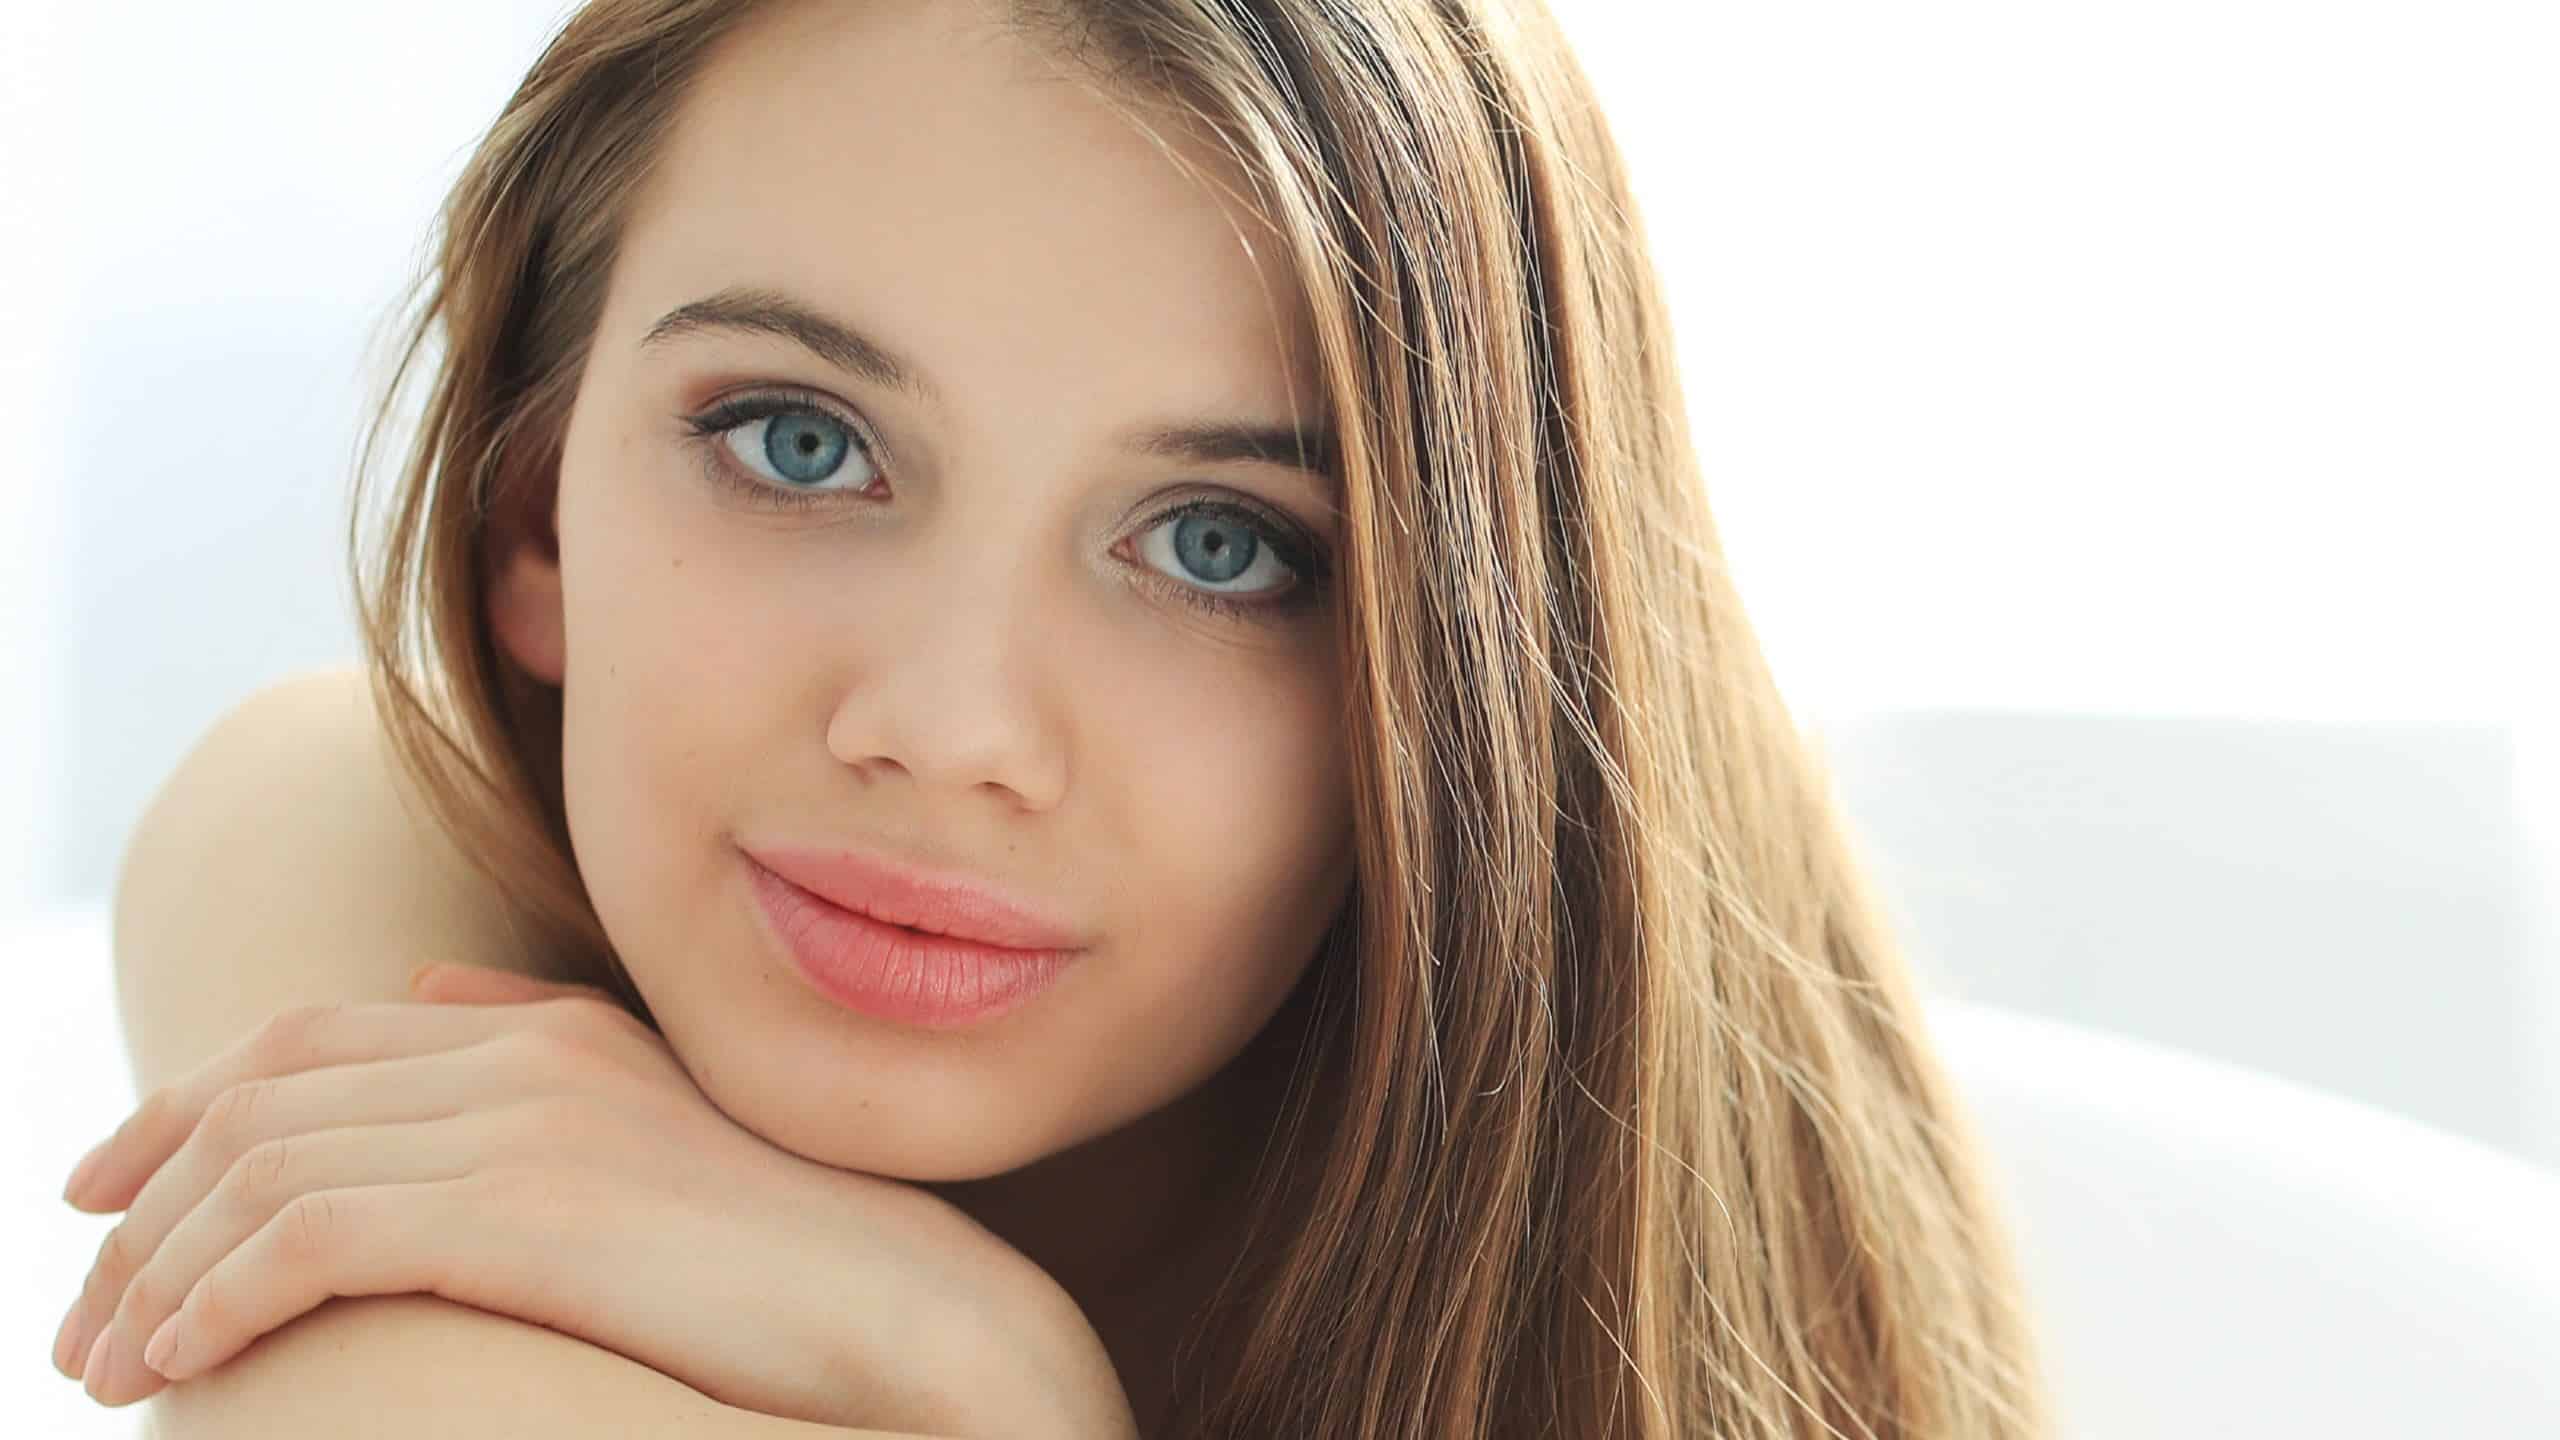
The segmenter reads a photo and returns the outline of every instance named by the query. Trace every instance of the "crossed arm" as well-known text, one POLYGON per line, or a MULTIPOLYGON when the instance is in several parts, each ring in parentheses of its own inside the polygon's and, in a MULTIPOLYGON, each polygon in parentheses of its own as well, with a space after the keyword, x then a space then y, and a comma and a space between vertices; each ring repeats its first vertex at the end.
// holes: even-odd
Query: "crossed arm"
MULTIPOLYGON (((138 1096, 186 1075, 283 1010, 316 1002, 406 999, 408 972, 429 960, 459 960, 549 977, 478 876, 433 827, 413 819, 358 671, 310 675, 269 689, 227 714, 162 786, 129 843, 115 893, 115 988, 138 1096)), ((885 1435, 785 1419, 724 1405, 652 1368, 572 1336, 425 1294, 335 1298, 268 1334, 211 1372, 167 1387, 147 1402, 147 1434, 166 1440, 315 1440, 355 1433, 391 1440, 470 1434, 491 1438, 663 1436, 747 1440, 885 1435)))

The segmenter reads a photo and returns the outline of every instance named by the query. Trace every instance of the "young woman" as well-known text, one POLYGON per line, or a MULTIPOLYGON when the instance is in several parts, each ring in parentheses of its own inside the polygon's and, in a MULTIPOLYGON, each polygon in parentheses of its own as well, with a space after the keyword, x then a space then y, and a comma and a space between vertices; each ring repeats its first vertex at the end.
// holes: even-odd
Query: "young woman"
POLYGON ((2031 1322, 1973 1133, 1931 1051, 1908 971, 1815 755, 1783 707, 1723 565, 1689 439, 1667 321, 1619 158, 1564 41, 1536 0, 593 0, 566 22, 462 174, 366 460, 429 337, 434 385, 362 579, 370 703, 303 681, 229 716, 161 794, 119 882, 119 972, 143 1105, 82 1177, 78 1204, 124 1214, 66 1323, 58 1362, 114 1405, 152 1394, 166 1435, 323 1433, 348 1404, 429 1435, 541 1413, 544 1433, 629 1433, 646 1412, 689 1434, 864 1426, 964 1434, 2000 1437, 2049 1433, 2031 1322), (394 979, 421 958, 470 962, 408 993, 394 979))

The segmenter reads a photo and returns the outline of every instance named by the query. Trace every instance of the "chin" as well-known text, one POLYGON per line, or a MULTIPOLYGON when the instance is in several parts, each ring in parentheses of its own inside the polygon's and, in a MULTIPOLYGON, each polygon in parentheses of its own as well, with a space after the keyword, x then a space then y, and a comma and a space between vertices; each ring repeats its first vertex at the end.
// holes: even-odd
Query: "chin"
POLYGON ((777 1148, 828 1167, 917 1183, 963 1182, 1004 1174, 1036 1162, 1055 1150, 1023 1124, 1036 1113, 1014 1097, 987 1092, 993 1078, 940 1056, 902 1061, 865 1053, 842 1032, 792 1039, 768 1034, 722 1036, 699 1057, 675 1039, 686 1027, 669 1025, 669 1040, 708 1100, 734 1123, 777 1148))

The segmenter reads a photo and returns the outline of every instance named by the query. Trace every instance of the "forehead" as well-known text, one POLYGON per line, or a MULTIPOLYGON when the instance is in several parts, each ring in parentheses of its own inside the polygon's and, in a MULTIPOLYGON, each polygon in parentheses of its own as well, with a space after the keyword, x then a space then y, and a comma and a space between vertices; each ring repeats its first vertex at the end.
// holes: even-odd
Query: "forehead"
POLYGON ((1187 172, 1067 67, 1007 32, 984 4, 878 0, 860 5, 784 5, 728 39, 707 59, 631 220, 620 265, 647 294, 631 304, 643 324, 667 308, 726 287, 750 284, 801 295, 893 343, 959 404, 972 392, 1017 401, 1023 385, 1073 383, 1082 404, 1306 416, 1317 413, 1303 300, 1275 235, 1242 198, 1247 188, 1232 164, 1169 110, 1150 108, 1147 119, 1193 168, 1187 172))

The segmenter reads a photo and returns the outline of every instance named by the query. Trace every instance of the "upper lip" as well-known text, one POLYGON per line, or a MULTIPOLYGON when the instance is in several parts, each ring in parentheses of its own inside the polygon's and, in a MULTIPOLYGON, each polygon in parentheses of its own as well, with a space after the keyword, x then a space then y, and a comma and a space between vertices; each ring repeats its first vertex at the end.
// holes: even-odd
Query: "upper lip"
POLYGON ((782 848, 747 850, 749 859, 786 881, 833 904, 896 925, 989 946, 1034 951, 1082 950, 1090 943, 1074 929, 1041 913, 1032 905, 984 881, 952 871, 929 869, 843 848, 782 848))

